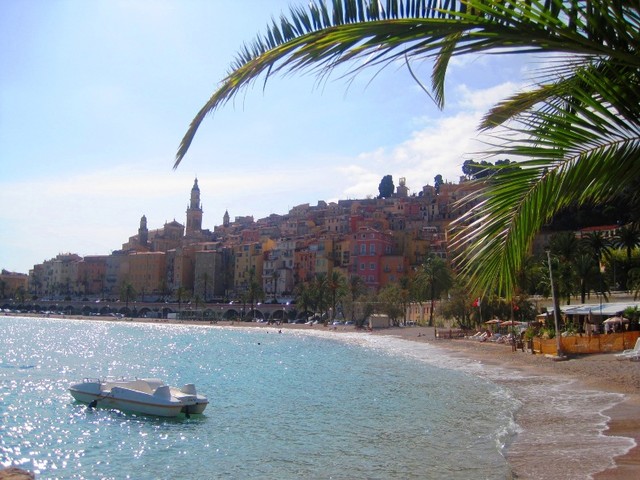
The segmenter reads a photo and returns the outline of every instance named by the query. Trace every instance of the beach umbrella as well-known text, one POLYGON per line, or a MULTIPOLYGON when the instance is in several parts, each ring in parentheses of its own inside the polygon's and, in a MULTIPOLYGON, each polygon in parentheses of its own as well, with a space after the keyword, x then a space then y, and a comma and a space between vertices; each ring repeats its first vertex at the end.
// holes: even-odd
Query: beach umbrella
POLYGON ((484 324, 489 325, 493 325, 500 324, 501 321, 498 319, 494 319, 484 322, 484 324))
POLYGON ((618 316, 613 316, 615 317, 611 317, 604 321, 603 323, 607 324, 620 323, 627 323, 630 321, 627 318, 618 316))
POLYGON ((500 323, 500 326, 515 326, 520 325, 523 323, 518 321, 508 320, 510 321, 505 321, 500 323))
POLYGON ((618 316, 614 316, 605 320, 603 323, 606 326, 611 325, 611 326, 619 324, 621 328, 623 324, 629 322, 629 319, 622 317, 618 316))

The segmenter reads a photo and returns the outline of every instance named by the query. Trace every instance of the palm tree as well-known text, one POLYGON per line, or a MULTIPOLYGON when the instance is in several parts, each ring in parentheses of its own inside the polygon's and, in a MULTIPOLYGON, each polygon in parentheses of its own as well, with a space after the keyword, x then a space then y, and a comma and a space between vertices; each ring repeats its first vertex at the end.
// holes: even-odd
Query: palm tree
POLYGON ((324 319, 326 324, 326 313, 329 303, 328 292, 329 294, 327 274, 321 273, 314 276, 309 283, 309 287, 311 292, 312 304, 314 312, 319 312, 324 319))
POLYGON ((210 276, 208 272, 203 272, 201 276, 204 286, 203 298, 205 303, 207 302, 208 298, 208 283, 210 279, 210 276))
POLYGON ((187 290, 184 286, 179 286, 176 290, 176 296, 179 308, 178 314, 180 318, 182 314, 181 309, 182 302, 187 296, 187 290))
POLYGON ((135 300, 137 293, 133 285, 128 281, 122 283, 120 290, 120 299, 125 301, 125 306, 128 310, 128 305, 130 300, 135 300))
POLYGON ((255 314, 254 305, 256 301, 263 297, 264 293, 262 288, 259 282, 257 281, 255 273, 255 268, 251 266, 250 273, 249 271, 250 277, 248 287, 246 294, 248 300, 250 304, 251 319, 254 320, 255 318, 255 314))
POLYGON ((595 262, 599 265, 601 265, 604 257, 606 257, 610 254, 611 245, 607 238, 605 238, 601 232, 597 231, 596 232, 592 232, 582 238, 582 244, 588 252, 590 252, 593 257, 595 262))
POLYGON ((337 304, 340 298, 344 296, 347 288, 345 278, 339 271, 333 271, 327 278, 327 287, 329 291, 329 295, 331 304, 331 321, 333 321, 336 316, 337 304))
POLYGON ((322 79, 336 67, 351 64, 353 76, 370 67, 378 69, 404 62, 412 76, 411 61, 435 58, 431 82, 432 98, 443 109, 445 76, 452 57, 485 53, 515 54, 522 53, 560 54, 537 77, 534 86, 500 102, 485 115, 479 129, 492 130, 495 143, 487 153, 508 158, 522 158, 518 169, 503 169, 503 174, 488 177, 471 199, 477 202, 458 223, 460 227, 452 243, 457 252, 457 262, 473 290, 513 294, 521 266, 534 237, 542 225, 567 206, 607 201, 640 176, 640 56, 637 51, 640 37, 640 5, 637 0, 572 0, 504 2, 476 0, 438 2, 421 0, 389 0, 383 5, 377 0, 334 0, 329 8, 325 2, 311 2, 307 9, 296 7, 269 27, 267 33, 240 51, 227 76, 192 121, 177 152, 175 167, 184 158, 204 117, 220 108, 259 78, 311 69, 322 79))
POLYGON ((597 232, 592 232, 582 239, 582 244, 587 252, 591 255, 598 268, 597 273, 599 280, 601 294, 606 298, 605 291, 605 286, 604 271, 603 258, 610 256, 611 243, 601 233, 596 231, 597 232))
MULTIPOLYGON (((597 285, 598 280, 600 277, 600 272, 593 260, 593 259, 589 254, 582 253, 576 257, 574 261, 575 275, 579 282, 580 288, 581 303, 585 304, 587 295, 593 286, 597 285)), ((592 289, 597 292, 597 287, 592 289)))
POLYGON ((631 262, 633 249, 640 247, 640 227, 639 229, 636 223, 631 225, 622 227, 618 231, 613 242, 616 247, 625 250, 626 255, 625 278, 623 285, 630 289, 631 288, 630 283, 629 272, 632 268, 632 264, 631 262))
MULTIPOLYGON (((356 303, 357 299, 366 293, 366 285, 364 281, 361 276, 357 275, 350 275, 348 282, 348 295, 351 311, 351 321, 355 322, 356 310, 356 303)), ((362 323, 358 321, 358 326, 362 326, 362 323)))
MULTIPOLYGON (((297 307, 304 312, 305 318, 308 322, 308 309, 312 303, 312 294, 311 290, 306 282, 299 282, 295 287, 295 295, 297 307)), ((283 315, 283 321, 284 319, 284 313, 283 315)))

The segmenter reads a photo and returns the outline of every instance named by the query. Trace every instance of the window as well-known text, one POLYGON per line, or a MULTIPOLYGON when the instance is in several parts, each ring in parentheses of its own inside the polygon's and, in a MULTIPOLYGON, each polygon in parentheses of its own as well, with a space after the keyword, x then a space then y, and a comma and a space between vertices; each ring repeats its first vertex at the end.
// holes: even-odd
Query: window
POLYGON ((365 263, 361 263, 360 266, 360 270, 365 270, 365 263))
POLYGON ((369 247, 370 256, 371 255, 375 255, 376 252, 375 243, 371 243, 369 247))
POLYGON ((360 255, 366 255, 366 244, 362 243, 360 246, 360 255))
POLYGON ((370 263, 369 268, 371 270, 375 270, 375 263, 370 263))
POLYGON ((368 277, 368 281, 369 283, 373 283, 374 281, 374 277, 373 275, 369 275, 368 277))

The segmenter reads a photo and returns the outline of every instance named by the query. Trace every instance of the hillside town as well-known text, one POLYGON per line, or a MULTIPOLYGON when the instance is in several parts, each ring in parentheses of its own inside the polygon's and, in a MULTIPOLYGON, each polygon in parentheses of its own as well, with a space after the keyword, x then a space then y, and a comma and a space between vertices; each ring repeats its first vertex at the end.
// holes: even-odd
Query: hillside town
MULTIPOLYGON (((125 297, 145 302, 180 301, 193 298, 203 302, 225 302, 250 299, 274 303, 291 301, 295 298, 296 286, 321 274, 328 276, 337 271, 345 278, 359 277, 368 291, 375 293, 414 274, 429 255, 447 259, 449 255, 447 231, 451 222, 470 209, 472 204, 459 201, 474 191, 476 184, 463 175, 458 183, 436 182, 436 186, 427 185, 417 194, 410 194, 404 177, 385 197, 330 202, 319 201, 315 206, 304 204, 293 207, 286 215, 274 214, 256 221, 252 216, 239 216, 232 221, 226 210, 221 223, 212 230, 203 228, 204 215, 198 179, 194 180, 186 210, 186 223, 182 224, 175 219, 158 228, 149 229, 147 216, 141 215, 137 233, 129 237, 120 248, 107 255, 80 256, 74 253, 62 253, 33 267, 27 274, 3 271, 0 278, 3 298, 14 298, 19 301, 27 297, 56 300, 71 299, 119 299, 125 297)), ((539 251, 548 239, 541 233, 533 248, 539 251)), ((598 228, 609 237, 614 234, 615 226, 598 228)))
POLYGON ((256 221, 252 216, 240 216, 232 220, 226 211, 221 223, 211 230, 204 228, 200 187, 196 178, 191 189, 184 225, 175 219, 158 228, 149 228, 146 216, 142 215, 137 232, 126 240, 120 248, 107 255, 91 255, 83 257, 74 253, 61 253, 54 258, 35 265, 28 275, 3 271, 3 287, 7 296, 20 289, 31 295, 54 298, 75 297, 117 298, 125 284, 133 288, 139 299, 151 301, 175 298, 177 292, 186 297, 197 296, 204 301, 220 301, 242 297, 253 283, 259 284, 266 299, 292 298, 296 284, 322 273, 329 275, 335 270, 347 277, 358 275, 369 289, 377 292, 386 285, 397 282, 418 267, 429 252, 447 258, 447 226, 467 210, 457 202, 471 192, 473 183, 462 176, 460 182, 424 186, 419 194, 410 194, 404 178, 400 178, 394 193, 387 198, 373 198, 297 205, 284 215, 274 214, 256 221))

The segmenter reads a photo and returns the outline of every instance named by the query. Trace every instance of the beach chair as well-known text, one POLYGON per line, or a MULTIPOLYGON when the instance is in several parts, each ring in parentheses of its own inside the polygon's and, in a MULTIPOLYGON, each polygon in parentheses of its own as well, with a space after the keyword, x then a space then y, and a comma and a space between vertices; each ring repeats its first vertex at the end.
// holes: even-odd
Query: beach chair
POLYGON ((640 338, 638 338, 633 349, 629 349, 625 350, 621 353, 615 355, 617 360, 640 360, 640 338))

